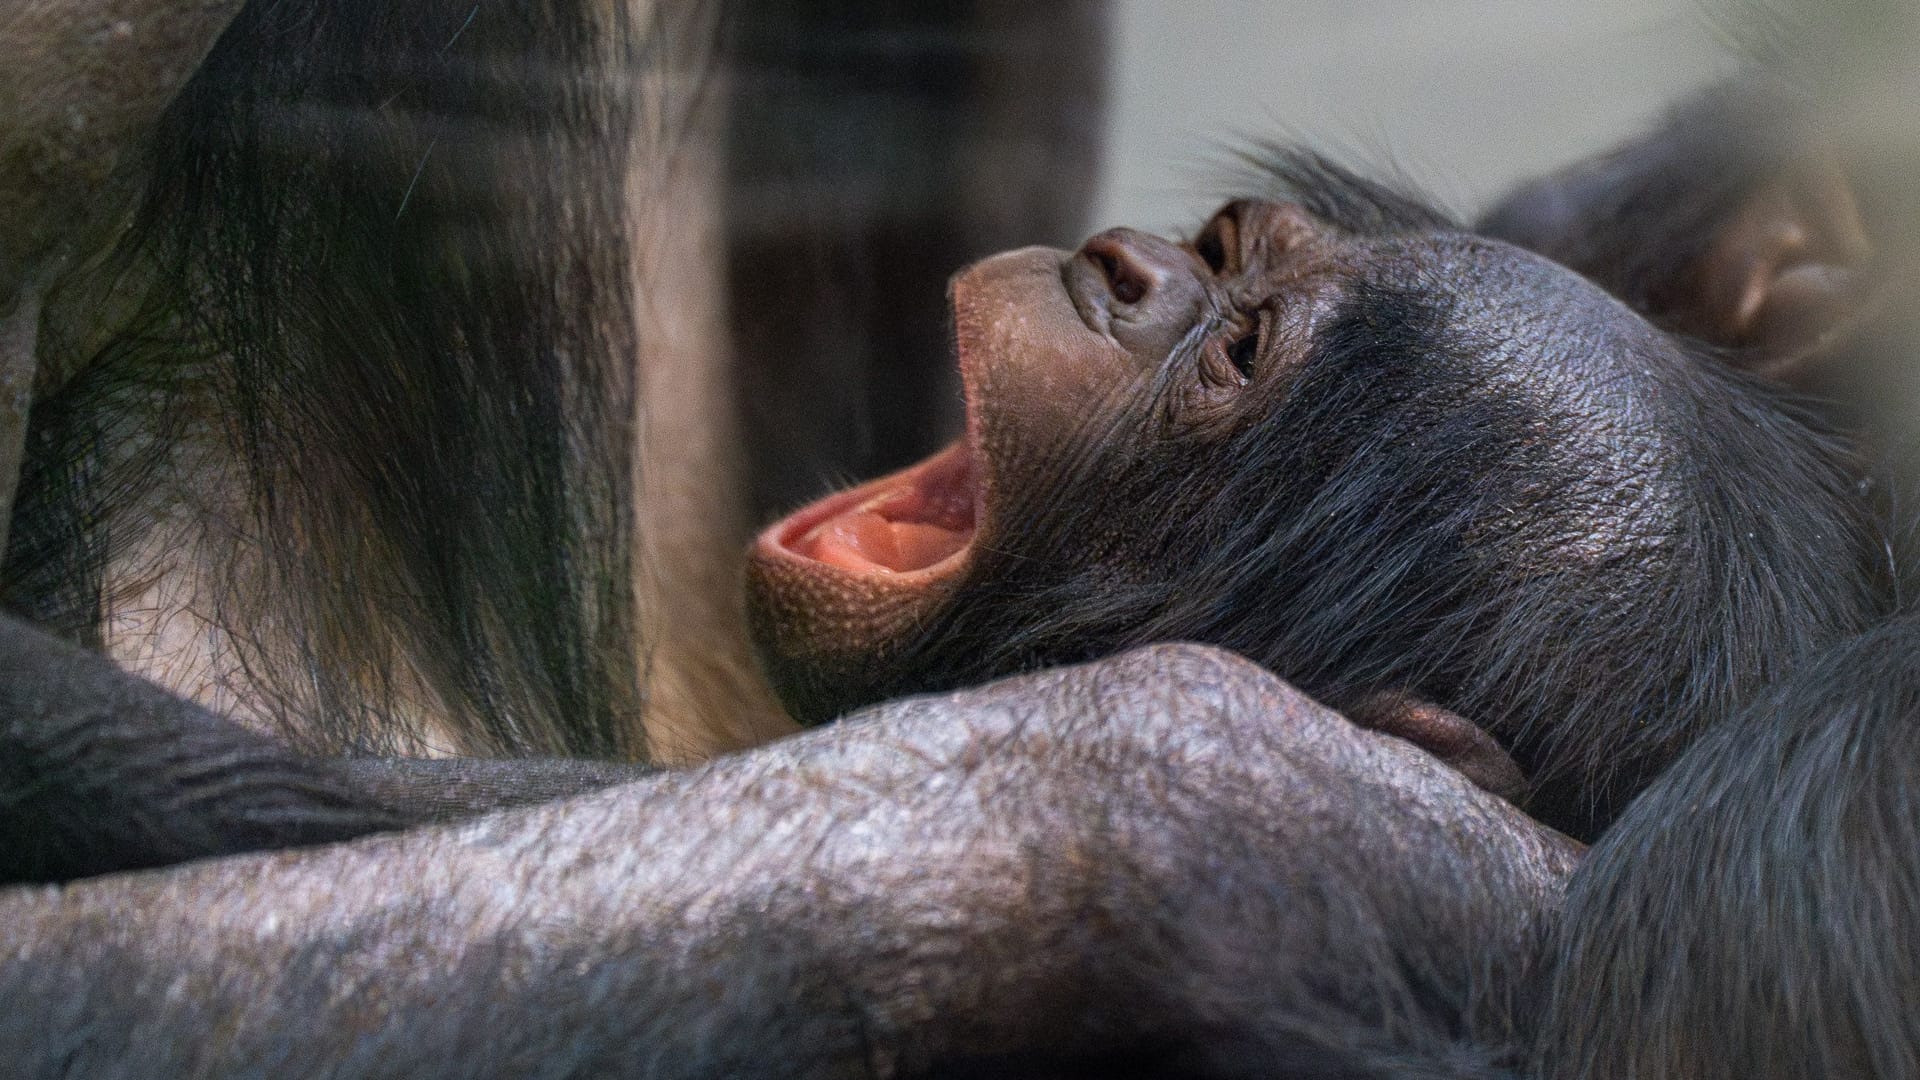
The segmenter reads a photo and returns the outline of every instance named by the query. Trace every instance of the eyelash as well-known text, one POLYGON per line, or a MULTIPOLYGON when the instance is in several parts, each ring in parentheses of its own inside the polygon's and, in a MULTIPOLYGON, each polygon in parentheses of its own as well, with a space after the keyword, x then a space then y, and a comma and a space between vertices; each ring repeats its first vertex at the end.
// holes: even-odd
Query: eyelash
POLYGON ((1218 341, 1213 366, 1217 374, 1210 380, 1231 388, 1248 386, 1255 380, 1266 341, 1268 328, 1268 313, 1262 309, 1241 317, 1249 321, 1232 328, 1236 336, 1218 341), (1222 360, 1233 369, 1231 375, 1219 365, 1222 360))

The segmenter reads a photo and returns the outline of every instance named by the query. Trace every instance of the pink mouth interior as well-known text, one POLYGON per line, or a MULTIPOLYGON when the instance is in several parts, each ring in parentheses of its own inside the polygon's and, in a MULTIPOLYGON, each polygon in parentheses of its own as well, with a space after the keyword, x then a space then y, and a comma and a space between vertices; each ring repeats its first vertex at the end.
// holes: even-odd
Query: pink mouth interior
POLYGON ((977 484, 975 463, 964 438, 935 456, 905 470, 820 501, 798 511, 774 530, 780 545, 797 555, 849 571, 903 573, 928 569, 966 549, 976 529, 977 484))

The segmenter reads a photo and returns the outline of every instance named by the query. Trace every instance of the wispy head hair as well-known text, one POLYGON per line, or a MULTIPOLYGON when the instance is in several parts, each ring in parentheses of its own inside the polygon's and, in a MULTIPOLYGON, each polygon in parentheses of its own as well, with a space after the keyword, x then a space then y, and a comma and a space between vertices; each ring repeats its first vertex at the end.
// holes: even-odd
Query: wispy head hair
POLYGON ((1459 228, 1450 216, 1434 208, 1429 199, 1403 186, 1369 179, 1312 150, 1293 145, 1261 141, 1238 151, 1236 185, 1247 195, 1296 203, 1322 220, 1356 234, 1371 235, 1459 228))

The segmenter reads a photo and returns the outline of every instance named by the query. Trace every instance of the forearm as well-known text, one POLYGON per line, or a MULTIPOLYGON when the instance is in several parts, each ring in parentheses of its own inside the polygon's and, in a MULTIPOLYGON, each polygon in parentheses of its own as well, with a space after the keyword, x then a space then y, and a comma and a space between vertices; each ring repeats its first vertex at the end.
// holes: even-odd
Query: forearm
POLYGON ((1282 1062, 1307 1045, 1370 1068, 1371 1039, 1396 1056, 1416 1028, 1443 1055, 1477 1022, 1476 1005, 1526 959, 1531 928, 1551 915, 1577 849, 1404 742, 1359 729, 1256 668, 1216 652, 1171 646, 945 697, 902 701, 750 753, 551 804, 329 848, 236 858, 46 890, 0 893, 0 1001, 0 1040, 20 1073, 155 1074, 338 1067, 343 1075, 518 1076, 564 1071, 672 1077, 880 1074, 957 1061, 1063 1061, 1160 1051, 1282 1062))
POLYGON ((0 881, 57 880, 245 851, 342 840, 407 824, 413 818, 359 790, 334 763, 301 758, 273 740, 212 715, 20 620, 0 616, 0 881))
POLYGON ((332 848, 243 858, 4 896, 0 1000, 44 1006, 0 1015, 0 1045, 31 1048, 40 1058, 21 1072, 181 1074, 368 1056, 344 1071, 417 1075, 533 1075, 586 1040, 590 1067, 659 1076, 820 1075, 853 1065, 876 1043, 906 1053, 901 1039, 877 1035, 916 1024, 925 1005, 975 999, 979 1039, 1031 1014, 1032 1005, 1000 998, 1000 985, 1060 984, 1022 971, 1069 962, 1046 939, 1072 921, 1059 869, 1084 859, 1058 846, 1085 828, 1051 826, 1040 807, 983 816, 980 790, 955 782, 946 816, 888 797, 952 762, 928 759, 972 745, 981 725, 1013 720, 990 713, 944 730, 939 713, 889 716, 898 743, 853 724, 762 753, 538 808, 332 848))
POLYGON ((428 824, 446 823, 489 812, 544 803, 645 778, 658 770, 649 766, 597 760, 545 758, 490 759, 486 758, 382 758, 342 758, 333 766, 365 797, 403 815, 409 823, 428 824))

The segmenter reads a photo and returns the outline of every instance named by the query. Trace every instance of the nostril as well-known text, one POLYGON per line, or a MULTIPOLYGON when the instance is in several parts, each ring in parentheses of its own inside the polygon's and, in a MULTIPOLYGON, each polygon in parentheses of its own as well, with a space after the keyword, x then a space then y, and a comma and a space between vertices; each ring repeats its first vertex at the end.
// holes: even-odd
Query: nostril
POLYGON ((1203 315, 1209 302, 1209 280, 1201 273, 1189 249, 1151 234, 1125 228, 1109 230, 1089 238, 1064 265, 1062 277, 1074 306, 1089 329, 1103 335, 1142 363, 1163 361, 1203 315))
POLYGON ((1097 238, 1085 246, 1084 253, 1100 270, 1114 299, 1123 304, 1136 304, 1143 300, 1149 292, 1150 280, 1148 273, 1133 260, 1118 242, 1097 238))

